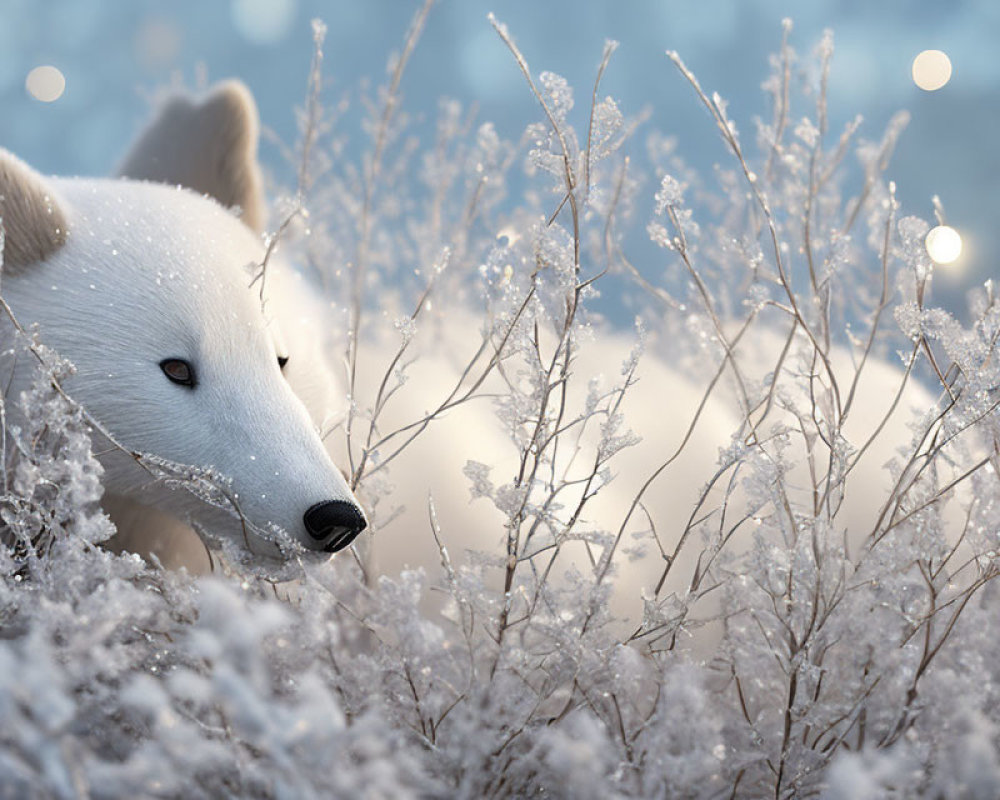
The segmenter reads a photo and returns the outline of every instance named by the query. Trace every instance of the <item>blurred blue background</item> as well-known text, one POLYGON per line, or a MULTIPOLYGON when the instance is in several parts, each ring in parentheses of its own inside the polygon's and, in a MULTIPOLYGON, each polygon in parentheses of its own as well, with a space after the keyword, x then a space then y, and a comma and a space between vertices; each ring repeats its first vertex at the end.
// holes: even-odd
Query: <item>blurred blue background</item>
MULTIPOLYGON (((563 0, 438 0, 403 84, 406 107, 433 116, 440 95, 480 107, 479 120, 493 120, 502 135, 514 138, 539 113, 512 59, 486 20, 490 9, 507 25, 535 71, 550 69, 568 78, 581 103, 588 94, 606 37, 621 41, 603 85, 628 115, 652 106, 652 126, 678 137, 681 154, 703 174, 726 156, 708 118, 662 52, 677 49, 705 87, 729 98, 731 114, 742 131, 750 133, 752 116, 768 111, 759 87, 768 70, 767 56, 778 49, 783 16, 795 20, 792 42, 801 54, 810 50, 827 27, 836 33, 830 105, 834 131, 858 112, 864 115, 863 135, 877 139, 892 113, 904 107, 913 114, 891 169, 905 212, 931 218, 931 196, 940 195, 950 224, 961 231, 966 248, 959 263, 936 272, 933 299, 962 314, 966 289, 992 276, 1000 249, 1000 180, 1000 58, 1000 4, 995 0, 810 0, 707 0, 703 2, 563 0), (928 93, 914 86, 910 71, 913 57, 928 47, 946 51, 955 69, 950 84, 928 93)), ((264 122, 288 142, 295 137, 294 105, 301 103, 312 46, 309 19, 320 16, 328 25, 325 68, 334 97, 356 88, 362 76, 381 83, 389 53, 399 48, 417 0, 93 0, 0 0, 0 143, 46 173, 107 174, 148 112, 148 95, 179 76, 187 85, 237 75, 256 93, 264 122), (35 100, 25 90, 26 73, 43 63, 57 66, 66 77, 65 93, 51 104, 35 100)))

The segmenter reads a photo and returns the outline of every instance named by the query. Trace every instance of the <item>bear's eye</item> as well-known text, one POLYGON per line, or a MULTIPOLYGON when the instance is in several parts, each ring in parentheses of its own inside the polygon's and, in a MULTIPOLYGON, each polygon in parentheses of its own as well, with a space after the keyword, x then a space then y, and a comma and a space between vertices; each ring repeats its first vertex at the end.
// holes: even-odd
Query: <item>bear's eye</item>
POLYGON ((279 355, 277 358, 279 369, 283 371, 289 360, 289 356, 283 356, 279 355))
POLYGON ((159 366, 168 379, 176 384, 193 388, 197 385, 193 366, 185 360, 173 358, 169 358, 160 362, 159 366))

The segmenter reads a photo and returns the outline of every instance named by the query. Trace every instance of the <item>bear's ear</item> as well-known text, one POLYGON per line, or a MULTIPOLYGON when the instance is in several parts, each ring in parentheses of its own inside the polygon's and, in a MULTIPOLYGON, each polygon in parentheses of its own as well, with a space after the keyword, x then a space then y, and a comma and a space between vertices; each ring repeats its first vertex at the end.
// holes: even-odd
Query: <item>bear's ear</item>
POLYGON ((66 220, 55 194, 48 186, 44 178, 8 151, 0 149, 0 219, 3 223, 2 262, 4 271, 9 272, 46 259, 65 244, 67 236, 66 220))
POLYGON ((239 207, 241 220, 254 231, 261 232, 265 223, 262 182, 257 161, 259 130, 258 113, 252 94, 242 82, 231 80, 216 85, 202 98, 196 99, 188 95, 173 95, 164 104, 133 145, 118 170, 118 176, 184 186, 212 197, 227 208, 239 207))

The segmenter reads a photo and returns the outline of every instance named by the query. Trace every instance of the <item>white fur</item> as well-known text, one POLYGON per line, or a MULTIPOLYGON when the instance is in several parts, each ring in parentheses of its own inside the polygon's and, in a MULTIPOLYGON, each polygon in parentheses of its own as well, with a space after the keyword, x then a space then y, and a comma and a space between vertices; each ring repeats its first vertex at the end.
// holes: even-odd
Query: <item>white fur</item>
MULTIPOLYGON (((247 289, 265 254, 260 239, 218 204, 184 189, 124 180, 42 179, 2 152, 0 158, 18 169, 18 183, 5 187, 9 193, 31 185, 43 186, 67 221, 67 240, 45 259, 4 276, 3 293, 22 325, 37 325, 41 340, 74 363, 77 371, 64 387, 127 448, 182 464, 210 467, 232 480, 231 492, 246 520, 263 535, 247 534, 247 545, 264 556, 279 553, 267 532, 276 525, 304 547, 319 548, 304 528, 303 515, 312 505, 330 500, 355 501, 342 476, 328 457, 307 410, 292 392, 279 369, 274 335, 255 292, 247 289), (166 358, 183 358, 195 365, 198 384, 194 389, 170 383, 158 364, 166 358)), ((218 523, 218 516, 188 493, 170 490, 138 466, 134 459, 111 447, 103 458, 110 511, 120 511, 122 534, 135 540, 147 526, 127 506, 135 501, 184 517, 218 523)), ((15 366, 9 396, 16 397, 30 375, 22 364, 15 366)), ((245 535, 240 526, 230 525, 232 536, 245 535)), ((9 229, 6 237, 16 239, 22 231, 9 229)))

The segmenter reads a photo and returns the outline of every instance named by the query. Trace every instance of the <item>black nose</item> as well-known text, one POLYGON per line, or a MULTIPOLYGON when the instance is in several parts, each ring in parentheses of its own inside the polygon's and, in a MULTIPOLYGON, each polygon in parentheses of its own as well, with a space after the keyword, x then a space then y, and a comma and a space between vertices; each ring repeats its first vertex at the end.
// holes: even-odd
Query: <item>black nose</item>
POLYGON ((303 520, 307 531, 312 538, 323 543, 321 549, 327 552, 336 552, 347 546, 365 529, 367 524, 363 514, 357 506, 349 501, 335 500, 316 503, 304 513, 303 520))

